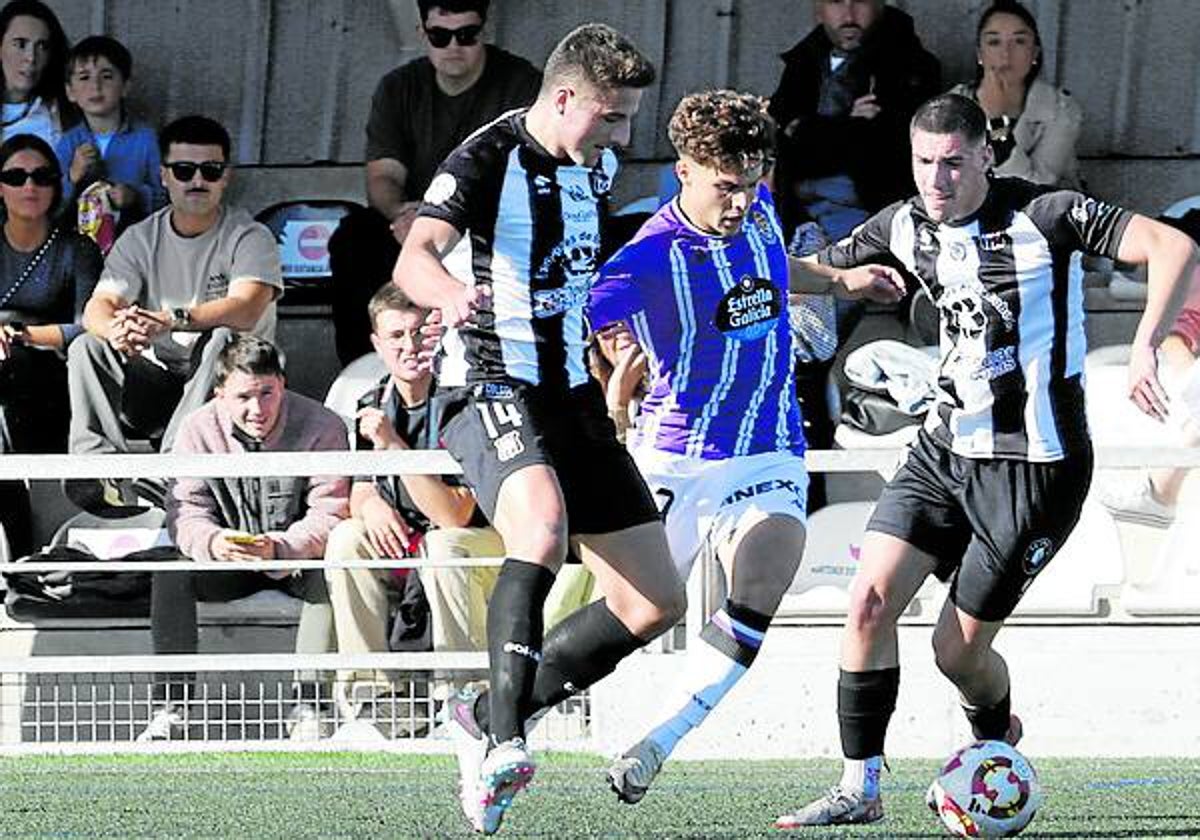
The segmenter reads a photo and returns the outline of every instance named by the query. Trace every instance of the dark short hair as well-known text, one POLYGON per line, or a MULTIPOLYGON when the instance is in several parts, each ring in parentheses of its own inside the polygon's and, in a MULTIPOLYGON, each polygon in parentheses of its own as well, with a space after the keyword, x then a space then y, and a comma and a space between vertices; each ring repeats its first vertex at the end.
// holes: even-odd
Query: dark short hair
POLYGON ((490 0, 416 0, 422 25, 427 21, 431 10, 436 7, 449 14, 462 14, 474 12, 478 14, 482 21, 486 21, 490 0))
POLYGON ((377 316, 385 311, 392 310, 408 312, 426 313, 427 309, 418 305, 394 283, 389 280, 382 285, 374 294, 368 304, 368 313, 372 329, 375 329, 377 316))
POLYGON ((284 376, 284 370, 281 358, 277 349, 271 342, 250 334, 241 334, 234 337, 220 352, 217 359, 215 385, 222 385, 235 371, 254 376, 284 376))
MULTIPOLYGON (((68 48, 68 41, 62 26, 52 9, 39 0, 10 0, 0 11, 0 40, 4 36, 15 17, 27 16, 38 19, 47 27, 49 34, 49 55, 40 77, 32 92, 33 96, 42 98, 45 102, 64 103, 63 89, 65 60, 68 48)), ((5 88, 8 82, 0 77, 0 81, 5 88)))
POLYGON ((53 200, 50 206, 50 214, 53 216, 62 196, 62 175, 57 156, 49 144, 41 136, 25 133, 20 133, 12 136, 0 143, 0 170, 6 165, 10 158, 19 152, 27 150, 38 153, 48 161, 46 165, 54 171, 57 175, 53 188, 53 200))
POLYGON ((656 78, 655 68, 648 58, 625 36, 606 24, 590 23, 578 27, 567 34, 555 47, 546 61, 544 76, 543 90, 547 90, 562 79, 576 79, 584 81, 602 91, 611 91, 623 88, 641 89, 650 86, 656 78))
POLYGON ((761 162, 766 170, 770 167, 775 151, 775 123, 767 112, 767 102, 763 98, 730 90, 717 90, 691 94, 682 99, 670 119, 668 136, 677 153, 692 158, 703 166, 726 172, 739 172, 761 162))
POLYGON ((167 162, 171 144, 217 145, 222 149, 225 160, 229 162, 231 151, 231 140, 228 131, 217 121, 203 115, 189 115, 176 119, 161 130, 159 136, 159 148, 162 161, 167 162))
POLYGON ((921 105, 914 114, 910 123, 910 135, 918 130, 935 134, 960 134, 969 143, 973 144, 983 140, 987 131, 987 119, 983 110, 973 99, 959 94, 945 93, 932 98, 921 105))
POLYGON ((116 39, 105 35, 93 35, 82 39, 69 50, 66 61, 66 71, 68 78, 79 65, 98 58, 103 58, 109 61, 120 73, 123 79, 128 80, 132 74, 133 59, 129 50, 116 39))
MULTIPOLYGON (((1039 74, 1042 64, 1041 50, 1042 44, 1036 20, 1030 11, 1017 0, 995 0, 981 15, 977 26, 976 37, 976 45, 980 44, 983 32, 990 19, 997 14, 1008 14, 1019 18, 1030 30, 1034 37, 1038 52, 1029 71, 1024 80, 1026 85, 1039 74)), ((983 69, 982 64, 976 64, 976 84, 982 79, 983 69)))

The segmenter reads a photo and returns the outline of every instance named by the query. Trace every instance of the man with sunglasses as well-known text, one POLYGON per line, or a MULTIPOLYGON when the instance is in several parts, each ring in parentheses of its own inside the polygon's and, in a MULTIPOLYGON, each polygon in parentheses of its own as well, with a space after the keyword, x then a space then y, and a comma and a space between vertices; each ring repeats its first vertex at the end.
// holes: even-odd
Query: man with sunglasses
POLYGON ((532 103, 540 86, 540 72, 525 60, 482 40, 490 0, 418 0, 419 33, 427 55, 394 69, 382 78, 373 97, 366 130, 366 185, 368 210, 345 217, 330 243, 331 268, 337 293, 333 303, 338 357, 345 364, 372 350, 369 341, 371 326, 364 315, 371 295, 387 278, 425 190, 442 160, 470 133, 506 111, 532 103))
MULTIPOLYGON (((102 276, 84 310, 83 323, 86 331, 68 352, 68 377, 71 403, 70 448, 73 453, 128 452, 127 430, 160 441, 163 451, 170 449, 179 421, 206 401, 212 389, 218 354, 235 333, 247 332, 272 341, 275 329, 275 300, 283 290, 277 246, 270 232, 242 210, 225 206, 223 198, 230 181, 230 137, 223 125, 203 116, 186 116, 168 125, 160 134, 161 176, 170 198, 169 205, 129 228, 116 242, 106 260, 102 276)), ((96 500, 76 494, 86 505, 96 500)))

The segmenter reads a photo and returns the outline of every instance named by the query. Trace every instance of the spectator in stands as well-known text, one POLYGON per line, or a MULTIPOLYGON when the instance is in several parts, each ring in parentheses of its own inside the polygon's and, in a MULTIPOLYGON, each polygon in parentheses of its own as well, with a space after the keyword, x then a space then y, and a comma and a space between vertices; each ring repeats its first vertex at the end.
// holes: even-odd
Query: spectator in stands
POLYGON ((54 147, 61 131, 60 119, 63 108, 63 72, 68 42, 59 20, 50 8, 38 0, 12 0, 0 10, 0 71, 3 77, 4 96, 0 122, 4 139, 20 133, 35 134, 54 147))
MULTIPOLYGON (((793 254, 802 255, 811 251, 801 240, 814 237, 820 242, 840 240, 882 207, 911 193, 912 185, 908 123, 918 106, 941 89, 940 62, 922 46, 910 15, 879 0, 813 0, 817 25, 803 40, 782 55, 785 69, 768 108, 780 129, 774 183, 777 207, 793 254)), ((825 449, 833 446, 834 424, 830 418, 828 384, 838 337, 843 341, 861 316, 862 303, 837 301, 837 336, 801 335, 806 344, 828 344, 826 352, 796 364, 797 395, 803 407, 806 440, 813 449, 825 449)), ((808 498, 811 511, 825 504, 824 476, 813 475, 808 498)))
MULTIPOLYGON (((271 341, 275 328, 275 300, 283 289, 278 249, 271 233, 242 210, 226 206, 223 198, 230 181, 230 137, 221 124, 202 116, 186 116, 171 123, 161 132, 162 175, 171 204, 129 228, 115 244, 83 316, 87 333, 73 343, 67 356, 71 405, 70 450, 77 453, 125 452, 131 433, 160 440, 163 451, 170 449, 180 421, 209 398, 218 354, 236 332, 249 332, 271 341)), ((75 497, 86 507, 100 503, 97 493, 114 491, 111 486, 96 491, 96 481, 74 486, 75 497)))
POLYGON ((1018 0, 996 0, 981 15, 977 30, 977 64, 975 81, 956 85, 951 91, 974 99, 988 116, 988 136, 995 155, 995 175, 1018 177, 1037 183, 1075 188, 1079 185, 1075 147, 1081 130, 1082 110, 1068 92, 1038 78, 1042 63, 1042 50, 1036 20, 1018 0))
MULTIPOLYGON (((183 556, 198 562, 320 559, 330 533, 347 512, 348 480, 342 477, 316 476, 284 478, 177 479, 169 489, 167 528, 183 556)), ((182 454, 345 450, 347 446, 344 424, 337 415, 311 399, 286 389, 280 356, 271 342, 244 334, 233 339, 216 357, 216 396, 182 422, 175 452, 182 454)), ((153 575, 151 618, 155 654, 186 654, 198 651, 196 602, 229 601, 268 589, 278 589, 305 601, 296 640, 296 653, 319 654, 333 650, 333 620, 323 573, 315 571, 160 572, 153 575)), ((153 687, 159 707, 138 740, 162 740, 178 735, 186 722, 188 686, 194 675, 186 674, 173 679, 160 676, 153 687)), ((315 734, 318 711, 305 692, 289 718, 293 737, 315 734)))
POLYGON ((830 240, 839 240, 878 209, 911 193, 908 124, 917 107, 941 88, 941 74, 939 61, 923 48, 908 14, 879 0, 813 0, 817 25, 803 40, 782 55, 785 66, 781 80, 770 101, 770 111, 780 129, 775 185, 786 233, 808 217, 818 222, 830 240))
POLYGON ((417 0, 426 55, 393 70, 382 78, 373 96, 366 132, 366 187, 369 209, 346 217, 328 244, 336 294, 333 303, 338 357, 344 365, 370 351, 371 326, 366 319, 367 302, 379 284, 388 279, 420 201, 439 164, 469 133, 508 110, 532 103, 540 86, 540 72, 525 60, 481 40, 490 0, 417 0))
POLYGON ((161 159, 154 130, 147 123, 130 118, 124 99, 132 71, 132 55, 122 43, 108 36, 92 36, 82 40, 71 49, 67 58, 66 96, 82 113, 82 120, 62 135, 56 150, 64 173, 64 193, 76 203, 87 193, 83 209, 90 220, 101 210, 117 219, 108 230, 100 229, 90 234, 105 247, 110 247, 118 231, 167 203, 160 173, 161 159))
MULTIPOLYGON (((340 524, 328 540, 327 559, 370 558, 504 556, 501 538, 479 515, 472 492, 454 479, 427 475, 355 477, 350 494, 350 519, 340 524)), ((438 424, 430 397, 435 381, 420 364, 421 330, 428 312, 416 306, 393 283, 385 283, 370 300, 371 341, 388 372, 358 403, 356 448, 364 450, 439 449, 438 424)), ((495 569, 431 568, 421 570, 421 580, 429 594, 434 650, 453 651, 479 649, 486 599, 495 578, 495 569)), ((330 569, 325 572, 335 613, 339 651, 354 653, 388 651, 389 592, 394 578, 389 570, 357 569, 330 569)), ((355 674, 353 679, 374 677, 355 674)))
MULTIPOLYGON (((75 233, 56 228, 51 215, 60 195, 61 181, 56 159, 48 143, 33 134, 16 134, 0 144, 0 188, 5 214, 0 241, 0 350, 0 452, 41 453, 66 452, 69 409, 66 369, 61 352, 81 333, 79 319, 100 273, 102 259, 93 242, 75 233)), ((14 558, 33 551, 29 499, 24 481, 0 481, 0 520, 14 558)))

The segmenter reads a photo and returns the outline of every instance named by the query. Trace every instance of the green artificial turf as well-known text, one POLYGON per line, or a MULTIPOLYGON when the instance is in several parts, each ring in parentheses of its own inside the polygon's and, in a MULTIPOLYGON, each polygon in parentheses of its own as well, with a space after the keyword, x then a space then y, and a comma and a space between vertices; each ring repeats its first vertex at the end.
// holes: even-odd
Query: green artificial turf
MULTIPOLYGON (((84 757, 17 757, 0 759, 0 837, 9 838, 449 838, 469 836, 454 797, 455 768, 450 756, 308 754, 226 754, 84 757)), ((755 762, 671 762, 641 805, 620 806, 604 784, 605 761, 595 756, 544 755, 534 787, 518 797, 499 836, 515 838, 584 838, 937 837, 941 831, 923 803, 923 793, 936 767, 933 761, 894 761, 884 780, 887 817, 876 826, 778 832, 770 827, 775 816, 817 796, 838 773, 833 761, 755 762)), ((1024 836, 1066 838, 1200 837, 1200 817, 1194 816, 1190 793, 1200 780, 1200 760, 1042 759, 1036 761, 1046 794, 1045 805, 1024 836)))

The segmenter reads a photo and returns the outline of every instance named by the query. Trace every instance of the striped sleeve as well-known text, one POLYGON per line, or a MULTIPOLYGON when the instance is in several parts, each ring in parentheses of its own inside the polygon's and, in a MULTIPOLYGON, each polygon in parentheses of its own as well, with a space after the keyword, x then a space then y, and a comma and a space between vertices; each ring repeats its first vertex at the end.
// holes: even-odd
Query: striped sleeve
POLYGON ((893 217, 905 202, 896 202, 872 216, 848 237, 818 252, 818 260, 821 264, 840 269, 852 268, 857 266, 891 259, 891 233, 893 217))

